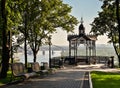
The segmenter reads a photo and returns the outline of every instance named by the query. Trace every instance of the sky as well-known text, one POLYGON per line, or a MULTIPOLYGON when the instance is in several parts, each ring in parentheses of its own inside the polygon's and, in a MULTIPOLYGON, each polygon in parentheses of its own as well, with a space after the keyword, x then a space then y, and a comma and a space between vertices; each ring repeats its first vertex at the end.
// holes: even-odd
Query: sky
MULTIPOLYGON (((63 3, 70 4, 68 5, 72 6, 72 10, 70 14, 77 18, 79 22, 80 22, 82 16, 84 23, 83 23, 84 25, 86 34, 88 34, 90 32, 91 28, 90 24, 93 22, 94 18, 98 16, 99 15, 97 15, 100 10, 101 12, 101 8, 102 2, 98 0, 63 0, 63 3)), ((59 29, 56 31, 58 32, 52 35, 52 39, 51 41, 53 45, 67 45, 69 44, 67 40, 67 34, 68 36, 67 32, 60 29, 59 29)), ((107 44, 108 39, 107 38, 106 36, 100 36, 96 42, 98 44, 107 44)), ((78 28, 80 24, 80 23, 75 27, 74 31, 76 35, 77 33, 78 35, 78 28)))

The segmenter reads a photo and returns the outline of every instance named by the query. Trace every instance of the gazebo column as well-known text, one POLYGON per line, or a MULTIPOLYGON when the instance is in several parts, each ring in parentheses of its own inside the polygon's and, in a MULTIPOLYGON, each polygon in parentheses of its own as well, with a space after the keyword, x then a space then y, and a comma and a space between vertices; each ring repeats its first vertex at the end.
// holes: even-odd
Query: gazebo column
POLYGON ((91 52, 92 46, 91 45, 91 41, 89 41, 89 65, 91 62, 91 52))
POLYGON ((76 45, 74 40, 74 59, 76 55, 76 45))
POLYGON ((92 41, 92 56, 95 56, 95 41, 92 41))
POLYGON ((96 63, 96 45, 94 40, 93 43, 93 53, 94 53, 93 57, 94 55, 93 59, 95 60, 94 63, 96 63))
POLYGON ((87 42, 89 41, 86 41, 86 62, 88 65, 88 43, 87 42))
POLYGON ((94 55, 96 58, 96 42, 94 40, 94 55))
POLYGON ((95 48, 95 58, 96 56, 96 41, 94 46, 95 48))
POLYGON ((74 62, 76 65, 77 53, 77 40, 74 40, 74 62))
POLYGON ((71 58, 71 41, 69 39, 69 58, 71 58))
POLYGON ((75 51, 76 49, 75 58, 75 64, 77 64, 77 41, 76 39, 75 46, 75 51))

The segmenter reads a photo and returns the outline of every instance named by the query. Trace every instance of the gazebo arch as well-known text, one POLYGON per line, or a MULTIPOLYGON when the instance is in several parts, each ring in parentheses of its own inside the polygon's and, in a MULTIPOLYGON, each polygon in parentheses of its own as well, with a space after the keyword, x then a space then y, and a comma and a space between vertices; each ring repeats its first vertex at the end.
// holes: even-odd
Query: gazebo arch
POLYGON ((96 36, 92 34, 90 34, 86 35, 85 30, 85 28, 83 24, 83 20, 81 18, 81 23, 79 27, 79 34, 76 34, 68 35, 67 39, 69 42, 69 58, 74 58, 76 64, 79 60, 80 61, 84 60, 87 64, 90 64, 92 59, 93 59, 93 56, 95 59, 96 53, 96 44, 97 36, 96 36), (84 44, 86 47, 86 56, 82 56, 84 57, 81 56, 78 56, 77 52, 78 54, 78 47, 80 44, 84 44), (71 55, 71 51, 73 50, 74 52, 74 56, 71 55))

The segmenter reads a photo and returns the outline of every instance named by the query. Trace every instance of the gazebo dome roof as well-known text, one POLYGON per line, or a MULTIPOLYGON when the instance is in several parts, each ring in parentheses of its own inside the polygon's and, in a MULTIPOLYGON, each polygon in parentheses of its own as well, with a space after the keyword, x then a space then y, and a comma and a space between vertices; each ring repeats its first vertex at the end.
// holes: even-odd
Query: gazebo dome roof
POLYGON ((81 21, 80 22, 81 24, 79 26, 79 30, 84 30, 85 29, 83 23, 83 18, 81 16, 81 21))
POLYGON ((79 30, 84 30, 85 29, 82 23, 81 23, 79 27, 79 30))
POLYGON ((81 23, 79 27, 79 28, 78 32, 79 30, 79 35, 84 35, 85 33, 85 28, 83 24, 83 19, 81 17, 81 23))

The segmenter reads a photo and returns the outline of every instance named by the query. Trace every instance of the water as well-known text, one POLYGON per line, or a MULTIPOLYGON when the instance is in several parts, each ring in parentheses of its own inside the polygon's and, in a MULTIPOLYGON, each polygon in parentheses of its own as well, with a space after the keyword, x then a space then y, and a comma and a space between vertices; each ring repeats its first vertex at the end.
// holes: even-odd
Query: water
MULTIPOLYGON (((49 65, 49 51, 45 51, 44 55, 43 52, 44 51, 39 51, 37 55, 37 57, 36 61, 40 63, 41 64, 43 62, 47 62, 49 65)), ((15 54, 15 57, 19 59, 19 62, 25 63, 24 55, 24 51, 23 53, 19 53, 15 54)), ((61 55, 61 51, 53 51, 55 52, 51 53, 51 58, 54 57, 62 56, 61 55)), ((27 56, 28 59, 28 62, 33 62, 33 54, 31 53, 32 54, 27 54, 28 58, 27 56)))
MULTIPOLYGON (((97 47, 96 51, 96 55, 99 56, 115 56, 115 60, 118 61, 117 57, 113 48, 112 46, 112 48, 107 46, 99 46, 101 47, 97 47)), ((36 61, 40 63, 41 65, 41 62, 47 62, 49 65, 49 52, 47 49, 44 54, 43 51, 40 51, 38 52, 36 61)), ((69 54, 68 50, 63 51, 65 52, 62 51, 61 53, 61 50, 54 50, 54 53, 51 52, 51 59, 53 57, 68 56, 69 54)), ((18 53, 14 56, 18 58, 20 62, 24 63, 25 62, 24 57, 24 53, 22 50, 22 53, 18 53)), ((79 47, 78 48, 78 56, 81 55, 86 55, 85 51, 86 52, 85 50, 87 49, 79 47)), ((33 56, 31 52, 29 55, 28 53, 28 62, 33 62, 33 56)), ((74 57, 74 51, 71 52, 74 57)))

